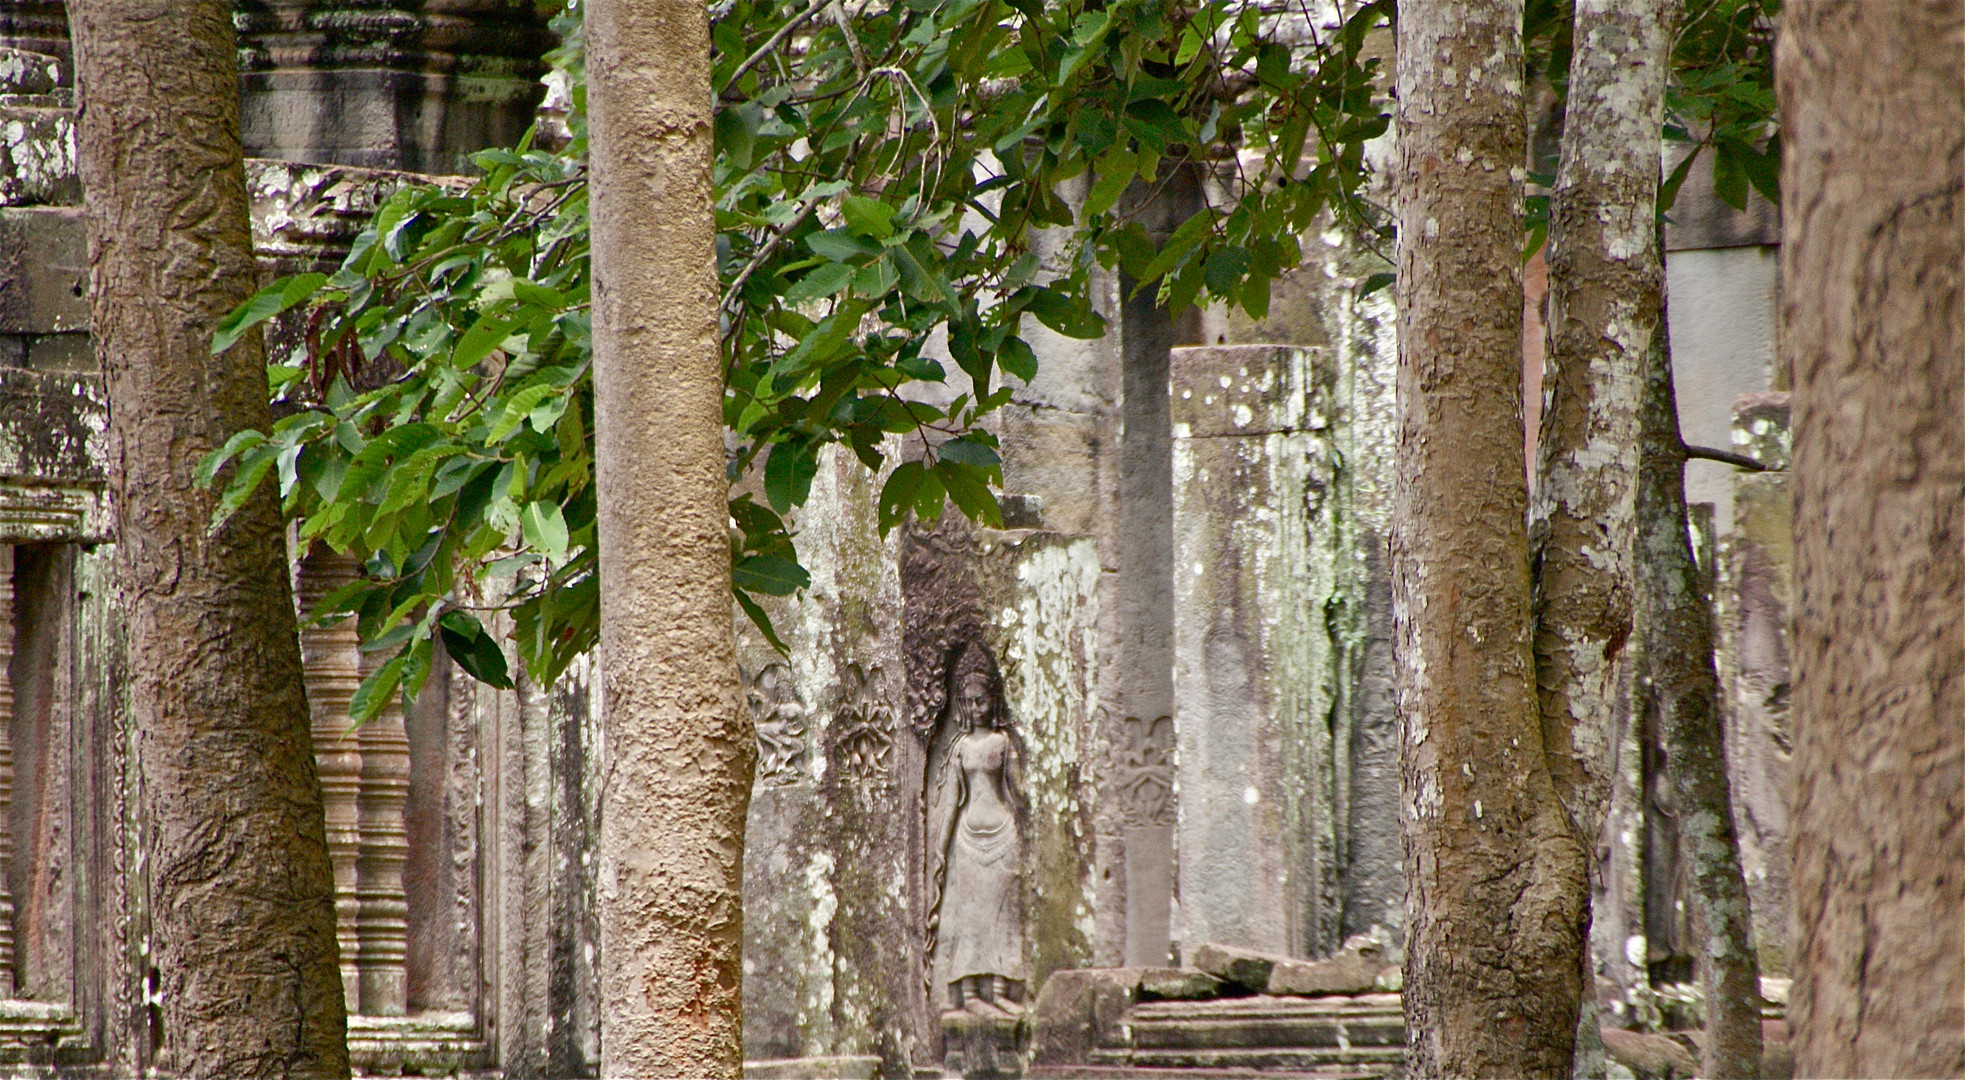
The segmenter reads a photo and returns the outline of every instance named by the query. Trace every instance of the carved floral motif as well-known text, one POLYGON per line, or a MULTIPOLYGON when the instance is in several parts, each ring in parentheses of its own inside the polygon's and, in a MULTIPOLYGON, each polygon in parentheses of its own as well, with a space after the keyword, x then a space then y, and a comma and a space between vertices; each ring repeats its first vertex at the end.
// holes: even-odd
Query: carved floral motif
POLYGON ((1115 776, 1124 823, 1131 826, 1172 825, 1176 821, 1173 794, 1174 767, 1173 758, 1174 736, 1171 716, 1161 716, 1149 721, 1129 716, 1122 723, 1123 740, 1116 749, 1115 776))
POLYGON ((807 712, 798 694, 789 669, 783 663, 772 663, 759 670, 750 681, 747 698, 757 734, 759 752, 756 775, 757 783, 781 786, 796 783, 805 776, 807 712))
POLYGON ((877 666, 869 672, 854 662, 847 665, 842 673, 838 704, 832 722, 835 765, 847 776, 865 781, 885 781, 891 774, 895 758, 893 708, 879 691, 882 672, 877 666))

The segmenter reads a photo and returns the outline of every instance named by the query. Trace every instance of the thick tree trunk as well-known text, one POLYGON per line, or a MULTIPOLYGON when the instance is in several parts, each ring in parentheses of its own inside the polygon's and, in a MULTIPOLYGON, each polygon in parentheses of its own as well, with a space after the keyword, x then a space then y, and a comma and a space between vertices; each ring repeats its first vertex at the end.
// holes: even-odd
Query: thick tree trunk
POLYGON ((1580 993, 1587 889, 1585 856, 1558 798, 1544 746, 1533 679, 1521 389, 1520 199, 1525 149, 1521 5, 1510 0, 1421 0, 1401 5, 1398 43, 1400 356, 1398 373, 1399 449, 1393 523, 1394 587, 1408 896, 1405 989, 1409 1072, 1415 1076, 1569 1076, 1580 993))
POLYGON ((1685 464, 1667 335, 1659 325, 1647 370, 1641 437, 1641 476, 1637 502, 1642 648, 1635 706, 1665 751, 1664 780, 1676 813, 1677 850, 1688 863, 1698 925, 1703 934, 1700 960, 1706 1011, 1701 1076, 1724 1078, 1759 1076, 1761 1052, 1759 973, 1751 926, 1750 904, 1741 867, 1723 741, 1724 728, 1714 650, 1712 605, 1690 544, 1683 476, 1685 464))
MULTIPOLYGON (((1616 707, 1633 619, 1637 435, 1645 359, 1662 316, 1663 265, 1654 223, 1666 75, 1677 0, 1578 0, 1573 17, 1573 47, 1559 171, 1550 196, 1548 326, 1539 428, 1538 483, 1531 509, 1536 561, 1534 653, 1540 717, 1553 777, 1578 839, 1592 852, 1599 846, 1617 763, 1616 707)), ((1595 970, 1587 944, 1579 958, 1584 989, 1577 1036, 1577 1075, 1601 1074, 1603 1054, 1593 991, 1595 970)))
POLYGON ((1793 1024, 1797 1076, 1965 1076, 1965 917, 1965 620, 1965 421, 1965 289, 1961 285, 1965 152, 1965 4, 1922 2, 1807 2, 1788 5, 1776 60, 1784 134, 1781 353, 1793 374, 1795 539, 1798 600, 1794 613, 1793 1024))
POLYGON ((711 179, 711 100, 707 9, 687 0, 596 0, 586 10, 592 172, 596 431, 605 765, 602 795, 599 884, 602 1074, 609 1076, 738 1076, 741 1069, 741 870, 755 744, 740 704, 732 624, 711 179))
POLYGON ((194 485, 192 472, 202 456, 238 429, 270 425, 262 351, 254 335, 217 358, 208 350, 216 321, 254 291, 255 271, 238 129, 238 84, 230 5, 219 0, 77 0, 69 6, 81 97, 79 148, 90 234, 92 327, 107 378, 116 460, 111 474, 120 520, 118 556, 127 621, 129 708, 139 735, 152 925, 150 955, 160 1027, 154 1064, 164 1074, 191 1076, 346 1076, 348 1070, 331 875, 280 516, 272 490, 264 489, 221 529, 207 533, 214 497, 194 485))

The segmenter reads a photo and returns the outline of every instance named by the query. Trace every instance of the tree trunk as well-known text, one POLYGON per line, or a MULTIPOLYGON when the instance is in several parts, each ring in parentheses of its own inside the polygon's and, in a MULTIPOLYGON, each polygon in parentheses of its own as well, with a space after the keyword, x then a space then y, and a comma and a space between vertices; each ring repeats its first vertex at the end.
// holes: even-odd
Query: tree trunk
POLYGON ((1560 169, 1550 199, 1548 328, 1537 491, 1531 524, 1537 539, 1535 670, 1543 729, 1552 771, 1579 837, 1593 843, 1601 828, 1616 761, 1611 732, 1619 665, 1632 628, 1638 419, 1644 384, 1644 364, 1662 315, 1663 268, 1655 227, 1665 77, 1677 4, 1667 0, 1578 0, 1560 169))
POLYGON ((69 5, 81 97, 79 153, 90 235, 92 324, 110 395, 122 599, 126 606, 130 717, 138 732, 148 877, 158 1071, 185 1076, 347 1076, 348 1069, 331 874, 280 515, 273 492, 265 488, 220 530, 208 532, 214 496, 195 487, 192 472, 202 456, 237 430, 270 426, 262 348, 255 334, 217 358, 208 349, 216 322, 254 290, 256 275, 238 130, 238 83, 230 5, 219 0, 77 0, 69 5))
MULTIPOLYGON (((1539 480, 1531 509, 1536 561, 1534 654, 1540 718, 1552 774, 1577 838, 1592 853, 1599 847, 1617 762, 1616 706, 1633 618, 1637 438, 1645 359, 1662 316, 1663 265, 1654 225, 1665 87, 1672 33, 1680 9, 1676 0, 1578 0, 1573 19, 1573 47, 1559 171, 1550 197, 1548 330, 1539 431, 1539 480)), ((1595 967, 1586 943, 1579 956, 1583 992, 1577 1036, 1579 1074, 1600 1074, 1603 1067, 1594 990, 1595 967)))
POLYGON ((1952 2, 1810 2, 1788 6, 1776 60, 1784 136, 1781 355, 1793 372, 1794 526, 1798 599, 1794 612, 1793 1025, 1797 1076, 1965 1076, 1965 877, 1959 858, 1965 847, 1965 579, 1960 557, 1965 538, 1965 293, 1961 286, 1961 177, 1965 177, 1965 5, 1952 2))
POLYGON ((586 8, 593 217, 595 395, 605 766, 602 794, 599 884, 602 1073, 609 1076, 738 1076, 741 1069, 741 869, 755 745, 740 707, 732 620, 711 180, 712 108, 707 9, 685 0, 597 0, 586 8))
POLYGON ((1724 724, 1714 652, 1712 611, 1707 585, 1691 550, 1683 480, 1685 455, 1679 427, 1668 335, 1660 324, 1648 365, 1641 431, 1641 476, 1637 502, 1642 643, 1636 707, 1664 750, 1664 778, 1676 816, 1677 851, 1688 863, 1698 925, 1703 933, 1700 961, 1706 1013, 1701 1075, 1709 1077, 1758 1077, 1761 1054, 1759 973, 1751 926, 1749 898, 1742 875, 1723 741, 1724 724))
POLYGON ((1405 992, 1409 1072, 1415 1076, 1569 1076, 1580 993, 1586 898, 1586 855, 1563 811, 1545 753, 1533 678, 1521 389, 1520 199, 1525 147, 1521 5, 1510 0, 1409 0, 1400 10, 1398 50, 1400 335, 1398 377, 1398 459, 1393 522, 1394 587, 1408 893, 1405 992))

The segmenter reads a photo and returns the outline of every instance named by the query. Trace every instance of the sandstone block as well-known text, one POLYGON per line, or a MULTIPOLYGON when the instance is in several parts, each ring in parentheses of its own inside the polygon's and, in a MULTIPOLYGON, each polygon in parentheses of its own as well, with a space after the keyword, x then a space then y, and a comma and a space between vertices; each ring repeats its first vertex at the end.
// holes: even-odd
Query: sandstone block
POLYGON ((1381 988, 1378 984, 1385 966, 1384 950, 1380 943, 1365 935, 1354 935, 1337 955, 1321 960, 1283 960, 1275 964, 1270 973, 1266 992, 1273 995, 1319 996, 1326 995, 1353 995, 1373 992, 1381 988))
POLYGON ((1095 1049, 1125 1046, 1129 1042, 1121 1025, 1126 1011, 1136 1002, 1144 968, 1059 970, 1045 981, 1030 1010, 1030 1060, 1032 1065, 1067 1065, 1088 1063, 1095 1049))
POLYGON ((1696 1075, 1698 1065, 1692 1054, 1677 1041, 1664 1035, 1644 1033, 1603 1026, 1601 1032, 1606 1052, 1610 1060, 1626 1066, 1640 1080, 1682 1080, 1696 1075))
POLYGON ((1223 985, 1218 978, 1200 970, 1181 968, 1143 969, 1139 983, 1139 996, 1145 1000, 1200 1000, 1219 996, 1223 985))
POLYGON ((1267 988, 1272 971, 1278 963, 1291 963, 1288 958, 1212 943, 1204 943, 1194 953, 1192 961, 1196 968, 1227 983, 1250 992, 1261 993, 1267 988))

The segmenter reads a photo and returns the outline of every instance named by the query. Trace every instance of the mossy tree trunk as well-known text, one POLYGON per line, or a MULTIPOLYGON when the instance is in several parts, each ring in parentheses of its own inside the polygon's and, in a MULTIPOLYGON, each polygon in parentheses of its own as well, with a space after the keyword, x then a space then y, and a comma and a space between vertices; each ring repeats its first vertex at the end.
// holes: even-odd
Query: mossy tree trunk
POLYGON ((92 330, 107 380, 114 448, 111 481, 119 514, 118 560, 128 655, 128 708, 138 734, 149 904, 157 1072, 186 1076, 348 1076, 331 871, 280 515, 273 490, 264 488, 221 528, 208 530, 215 497, 193 483, 198 460, 237 430, 270 426, 263 353, 256 333, 218 357, 209 348, 217 320, 254 292, 256 274, 238 129, 239 90, 230 5, 222 0, 74 0, 69 6, 81 101, 78 143, 90 238, 92 330))
POLYGON ((1664 780, 1675 808, 1678 849, 1688 864, 1697 919, 1703 935, 1700 966, 1706 1013, 1701 1075, 1717 1077, 1759 1076, 1761 1052, 1759 973, 1751 925, 1750 904, 1741 867, 1724 746, 1724 721, 1714 651, 1713 612, 1707 583, 1691 549, 1683 476, 1686 458, 1680 430, 1667 335, 1661 325, 1648 363, 1641 433, 1641 476, 1638 499, 1641 666, 1633 684, 1634 710, 1652 730, 1664 752, 1664 780))
POLYGON ((711 177, 712 105, 707 8, 687 0, 593 0, 586 8, 592 180, 595 420, 605 757, 601 811, 599 890, 602 1074, 609 1076, 739 1076, 741 1071, 742 852, 754 757, 754 738, 740 705, 733 632, 711 177))

